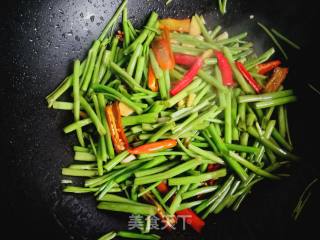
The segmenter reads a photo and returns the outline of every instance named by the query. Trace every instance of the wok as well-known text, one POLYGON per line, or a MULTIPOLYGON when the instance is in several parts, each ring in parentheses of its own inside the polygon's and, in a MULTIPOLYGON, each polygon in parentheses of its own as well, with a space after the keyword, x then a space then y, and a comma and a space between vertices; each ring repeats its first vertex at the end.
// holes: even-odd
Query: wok
MULTIPOLYGON (((81 195, 63 194, 61 190, 61 167, 66 166, 71 162, 73 137, 64 135, 60 129, 71 119, 68 113, 48 110, 44 99, 70 71, 73 59, 84 57, 92 42, 98 36, 104 25, 112 15, 120 1, 94 0, 83 1, 69 0, 40 0, 34 1, 12 0, 1 2, 1 102, 1 164, 3 180, 1 182, 2 213, 5 213, 3 230, 8 230, 9 239, 17 239, 21 237, 35 239, 94 239, 107 231, 126 228, 128 223, 128 215, 98 211, 95 207, 96 203, 91 195, 81 195)), ((278 29, 302 45, 302 51, 297 51, 287 47, 289 59, 285 64, 290 66, 290 74, 286 84, 294 89, 299 99, 297 103, 291 105, 289 109, 290 124, 296 152, 302 157, 301 161, 282 171, 292 175, 277 182, 266 181, 257 185, 237 213, 227 210, 217 216, 209 216, 203 235, 199 236, 190 230, 170 232, 160 231, 164 239, 293 239, 301 237, 308 239, 316 233, 319 209, 319 185, 315 185, 312 195, 298 221, 293 221, 291 215, 299 196, 307 184, 319 175, 319 161, 318 148, 319 122, 318 105, 320 96, 308 87, 308 82, 319 88, 319 83, 316 78, 318 63, 311 57, 317 55, 317 43, 312 36, 316 33, 316 8, 306 4, 302 1, 234 1, 228 1, 228 14, 222 17, 218 12, 216 1, 210 0, 175 0, 167 8, 162 0, 130 0, 128 5, 129 15, 135 26, 142 26, 150 10, 155 10, 163 17, 169 16, 179 18, 190 16, 195 13, 203 14, 210 25, 219 23, 232 33, 248 31, 251 40, 257 42, 257 52, 272 46, 271 42, 256 24, 257 20, 278 29), (249 15, 254 15, 254 19, 250 19, 249 15)))

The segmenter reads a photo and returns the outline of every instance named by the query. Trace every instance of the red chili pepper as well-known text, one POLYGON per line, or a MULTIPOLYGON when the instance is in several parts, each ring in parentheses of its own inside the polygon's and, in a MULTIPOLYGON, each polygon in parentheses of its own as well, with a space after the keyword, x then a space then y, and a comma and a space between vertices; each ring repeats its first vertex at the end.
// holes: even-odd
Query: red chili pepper
POLYGON ((190 209, 188 208, 180 211, 177 211, 176 214, 179 218, 179 215, 181 218, 186 219, 187 224, 189 224, 193 229, 199 233, 201 232, 203 227, 205 226, 205 222, 190 209))
POLYGON ((176 140, 170 139, 166 139, 168 140, 163 140, 156 142, 152 143, 148 143, 138 147, 128 150, 130 154, 139 154, 150 153, 167 149, 175 147, 177 144, 176 140))
POLYGON ((196 62, 199 57, 200 56, 196 56, 185 54, 175 53, 174 56, 176 64, 188 66, 190 67, 191 66, 196 62))
POLYGON ((170 61, 172 66, 169 67, 172 67, 168 69, 173 69, 175 65, 175 61, 174 56, 171 45, 171 41, 170 32, 169 28, 165 27, 163 29, 163 34, 162 32, 163 39, 165 39, 167 41, 169 50, 170 61))
POLYGON ((247 81, 252 88, 257 92, 255 93, 260 93, 262 87, 251 75, 247 70, 243 64, 241 62, 237 61, 236 64, 237 67, 240 72, 247 81))
POLYGON ((165 182, 161 182, 157 187, 158 191, 164 194, 168 192, 169 190, 168 186, 165 182))
POLYGON ((223 54, 222 52, 215 50, 214 52, 216 56, 218 64, 222 77, 223 84, 226 86, 231 86, 235 85, 235 83, 233 79, 233 76, 232 69, 227 59, 223 54))
POLYGON ((261 74, 265 74, 269 72, 277 67, 281 65, 281 61, 279 60, 272 60, 274 61, 270 61, 265 63, 260 64, 256 67, 258 67, 258 73, 261 74))
POLYGON ((163 34, 161 38, 157 38, 153 41, 152 45, 152 49, 155 54, 158 63, 163 70, 172 69, 174 68, 175 64, 173 53, 171 48, 170 39, 170 33, 167 27, 164 27, 163 32, 163 34))
POLYGON ((178 82, 170 92, 173 96, 180 92, 192 82, 194 77, 197 75, 203 64, 204 60, 205 59, 209 57, 213 54, 212 50, 206 50, 202 55, 198 57, 191 67, 185 74, 182 79, 178 82))
POLYGON ((106 106, 105 111, 106 116, 111 135, 113 143, 114 146, 117 153, 118 153, 125 150, 129 148, 128 140, 127 140, 122 124, 119 106, 119 102, 116 102, 111 105, 106 106))
POLYGON ((273 92, 277 91, 283 82, 285 80, 288 73, 288 68, 284 68, 279 67, 275 68, 273 73, 270 79, 266 85, 264 89, 264 92, 269 93, 269 92, 273 92))
POLYGON ((148 85, 149 89, 150 89, 154 92, 158 92, 159 86, 152 67, 150 63, 149 65, 148 72, 148 85))
POLYGON ((181 19, 165 18, 167 19, 162 19, 158 22, 160 22, 160 29, 162 29, 165 27, 166 27, 171 31, 188 32, 190 31, 190 27, 191 21, 190 19, 181 19))
POLYGON ((173 89, 172 88, 170 92, 173 96, 175 95, 181 91, 190 84, 193 80, 193 78, 197 75, 203 64, 203 59, 200 57, 198 57, 198 58, 194 64, 192 66, 185 74, 181 80, 177 83, 173 89))

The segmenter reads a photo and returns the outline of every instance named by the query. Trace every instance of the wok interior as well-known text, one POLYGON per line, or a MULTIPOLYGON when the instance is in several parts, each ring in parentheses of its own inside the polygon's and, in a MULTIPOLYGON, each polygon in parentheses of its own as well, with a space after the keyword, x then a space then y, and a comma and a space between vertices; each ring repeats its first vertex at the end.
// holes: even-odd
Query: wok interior
MULTIPOLYGON (((83 196, 62 194, 60 169, 72 161, 72 137, 63 135, 61 129, 70 118, 69 114, 47 110, 44 97, 58 85, 70 70, 72 60, 78 57, 83 58, 93 41, 99 34, 105 23, 112 15, 120 1, 59 1, 37 2, 29 1, 11 1, 8 12, 12 20, 10 42, 13 47, 8 50, 14 57, 12 71, 8 71, 8 91, 9 107, 3 111, 4 115, 12 114, 12 120, 4 124, 4 131, 15 138, 7 156, 10 167, 7 173, 12 180, 8 183, 9 211, 14 223, 19 218, 19 224, 25 230, 24 234, 39 238, 45 234, 61 239, 92 239, 112 229, 116 230, 126 228, 129 217, 125 214, 96 211, 93 196, 83 196), (13 129, 8 126, 18 126, 13 129)), ((295 148, 302 160, 289 170, 292 176, 277 182, 264 181, 255 188, 238 212, 225 211, 221 215, 208 217, 203 239, 232 239, 236 238, 257 239, 273 237, 296 237, 303 234, 313 234, 312 219, 315 215, 317 197, 312 198, 301 221, 296 223, 290 217, 299 195, 304 188, 316 175, 319 168, 319 163, 315 154, 318 142, 312 138, 319 133, 317 107, 319 96, 308 87, 307 82, 319 87, 315 77, 317 69, 315 61, 309 60, 309 55, 314 52, 311 26, 315 25, 315 8, 309 8, 301 1, 229 1, 227 15, 223 17, 218 13, 215 1, 196 1, 174 0, 172 4, 166 7, 163 1, 131 0, 128 5, 129 15, 135 25, 140 27, 151 10, 155 10, 163 17, 191 17, 194 13, 203 14, 209 26, 220 24, 227 30, 234 34, 245 31, 249 31, 249 38, 254 42, 258 52, 272 46, 271 42, 257 26, 255 21, 260 21, 281 31, 302 45, 303 49, 299 52, 286 46, 289 57, 287 64, 291 70, 286 84, 294 89, 299 101, 289 107, 289 119, 295 148), (254 19, 250 19, 249 15, 254 15, 254 19)), ((190 230, 183 231, 181 229, 174 232, 160 232, 167 239, 198 239, 201 238, 190 230)))

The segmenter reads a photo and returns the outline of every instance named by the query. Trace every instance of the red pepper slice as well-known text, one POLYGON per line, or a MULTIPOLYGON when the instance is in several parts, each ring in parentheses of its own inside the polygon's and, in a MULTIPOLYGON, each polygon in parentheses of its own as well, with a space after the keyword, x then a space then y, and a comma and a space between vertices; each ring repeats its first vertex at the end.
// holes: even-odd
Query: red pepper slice
POLYGON ((218 64, 222 77, 223 84, 226 86, 234 86, 235 84, 233 77, 232 69, 227 59, 223 54, 222 52, 215 50, 214 52, 216 56, 218 63, 218 64))
POLYGON ((163 39, 165 39, 166 40, 168 44, 169 52, 170 60, 172 65, 170 69, 173 69, 175 65, 175 61, 174 56, 171 45, 171 41, 170 32, 169 28, 165 27, 163 29, 163 34, 162 32, 163 39))
POLYGON ((174 56, 176 64, 183 65, 191 67, 197 60, 200 57, 186 54, 175 53, 174 56))
POLYGON ((260 93, 262 87, 251 75, 245 67, 241 62, 237 61, 236 64, 237 67, 240 72, 247 81, 252 88, 257 92, 255 93, 260 93))
POLYGON ((188 32, 190 31, 190 27, 191 21, 190 19, 181 19, 165 18, 167 19, 162 19, 158 22, 160 22, 160 29, 162 29, 165 27, 166 27, 171 31, 188 32))
POLYGON ((187 224, 189 224, 193 229, 199 233, 201 232, 203 227, 205 226, 205 222, 190 209, 189 208, 179 211, 176 212, 176 215, 181 217, 184 219, 186 219, 187 224))
POLYGON ((149 89, 153 91, 154 92, 158 92, 159 88, 158 83, 155 76, 153 69, 151 64, 149 64, 148 73, 148 85, 149 89))
POLYGON ((128 140, 127 140, 122 124, 119 106, 119 102, 116 102, 111 105, 106 106, 105 111, 106 116, 111 135, 113 144, 117 153, 118 153, 125 150, 129 148, 128 140))
POLYGON ((167 27, 164 27, 163 32, 163 34, 161 38, 157 38, 153 41, 152 45, 152 49, 155 54, 156 59, 160 66, 163 70, 172 69, 174 68, 175 64, 173 53, 171 48, 170 39, 170 33, 167 27))
POLYGON ((168 192, 169 190, 168 186, 165 182, 161 182, 157 187, 157 188, 159 192, 164 194, 168 192))
POLYGON ((277 67, 281 65, 281 61, 279 60, 272 60, 274 61, 270 61, 265 63, 260 64, 256 67, 258 67, 258 73, 261 74, 265 74, 269 72, 277 67))
POLYGON ((182 79, 178 82, 170 92, 173 96, 180 92, 181 91, 191 83, 196 75, 197 75, 203 64, 204 60, 205 59, 209 57, 213 54, 212 50, 206 50, 202 55, 198 57, 191 67, 185 74, 182 79))
POLYGON ((197 75, 203 64, 203 59, 200 57, 198 57, 198 58, 194 64, 192 66, 185 74, 181 80, 177 83, 173 89, 171 89, 170 94, 174 96, 175 95, 181 91, 191 83, 196 75, 197 75))
POLYGON ((264 92, 269 93, 269 92, 273 92, 277 91, 285 79, 288 73, 288 68, 284 68, 278 67, 276 68, 275 68, 273 73, 270 79, 266 85, 264 89, 264 92))
POLYGON ((139 154, 150 153, 167 149, 175 147, 177 144, 176 140, 170 139, 166 139, 168 140, 163 140, 156 142, 152 143, 148 143, 138 147, 128 150, 129 153, 134 154, 139 154))

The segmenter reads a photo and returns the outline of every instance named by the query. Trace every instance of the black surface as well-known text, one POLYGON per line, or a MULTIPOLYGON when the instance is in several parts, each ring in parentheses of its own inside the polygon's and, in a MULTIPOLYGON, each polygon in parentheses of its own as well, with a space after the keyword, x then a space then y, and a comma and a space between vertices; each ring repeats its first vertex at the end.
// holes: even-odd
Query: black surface
MULTIPOLYGON (((82 58, 109 18, 120 1, 79 1, 73 0, 17 1, 2 1, 1 12, 1 53, 0 58, 1 80, 1 99, 0 110, 1 114, 2 178, 1 182, 2 216, 6 224, 3 228, 10 233, 10 239, 26 238, 37 239, 93 239, 112 228, 119 229, 126 226, 128 219, 126 215, 105 213, 95 210, 95 202, 91 196, 75 196, 61 193, 60 177, 60 168, 70 163, 72 158, 71 144, 74 138, 62 134, 61 129, 65 124, 68 114, 47 109, 44 97, 53 90, 69 71, 72 60, 76 58, 82 58)), ((298 239, 303 236, 307 240, 317 232, 317 219, 319 212, 319 184, 314 187, 313 194, 299 220, 295 223, 290 216, 300 194, 304 188, 314 177, 319 176, 318 142, 316 137, 319 133, 319 96, 308 87, 306 83, 311 83, 320 90, 320 85, 317 80, 318 62, 309 59, 316 54, 318 44, 313 37, 316 26, 316 9, 303 1, 230 1, 228 14, 222 18, 217 11, 215 1, 195 1, 174 0, 172 5, 165 7, 163 1, 129 0, 129 16, 137 26, 141 25, 149 11, 155 8, 162 16, 187 17, 196 12, 204 15, 209 22, 214 23, 219 22, 235 33, 248 30, 252 39, 257 41, 258 51, 271 46, 271 42, 255 24, 257 20, 275 27, 303 46, 302 52, 288 48, 290 73, 287 84, 294 88, 300 101, 289 108, 291 127, 296 151, 304 159, 289 170, 292 176, 279 182, 266 182, 258 185, 237 213, 226 211, 220 215, 209 218, 204 235, 200 237, 190 231, 166 234, 165 239, 269 239, 298 239), (248 19, 251 14, 256 17, 252 20, 248 19)))

